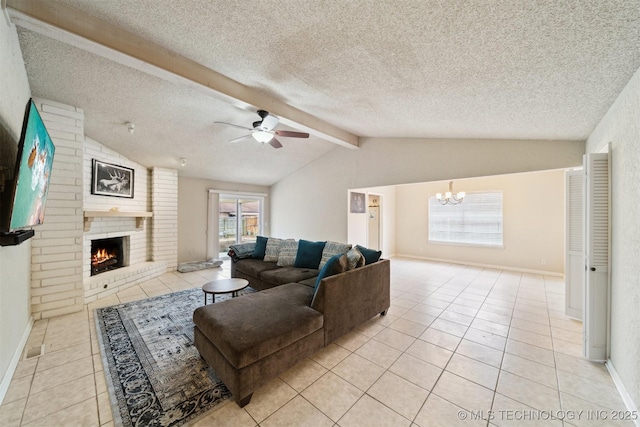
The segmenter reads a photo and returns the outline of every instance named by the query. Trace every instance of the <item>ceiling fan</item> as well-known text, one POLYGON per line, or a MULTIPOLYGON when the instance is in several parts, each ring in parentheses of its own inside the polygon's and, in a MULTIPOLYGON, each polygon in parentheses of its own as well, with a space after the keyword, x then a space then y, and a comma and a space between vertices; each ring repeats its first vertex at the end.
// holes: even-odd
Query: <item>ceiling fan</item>
POLYGON ((268 111, 262 110, 258 110, 257 113, 262 120, 253 122, 253 128, 238 125, 230 123, 215 121, 214 123, 227 125, 251 131, 250 135, 245 135, 234 139, 228 142, 235 143, 246 139, 252 137, 257 141, 263 143, 268 143, 275 148, 281 148, 282 145, 275 136, 283 137, 306 138, 310 137, 308 133, 281 130, 279 131, 273 129, 279 124, 279 118, 268 113, 268 111))

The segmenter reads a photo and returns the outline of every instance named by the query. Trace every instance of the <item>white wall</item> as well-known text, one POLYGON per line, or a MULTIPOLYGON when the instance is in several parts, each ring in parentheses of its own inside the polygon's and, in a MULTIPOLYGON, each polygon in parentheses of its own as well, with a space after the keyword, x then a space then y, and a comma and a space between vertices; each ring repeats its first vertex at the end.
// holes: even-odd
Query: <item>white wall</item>
MULTIPOLYGON (((21 338, 29 326, 30 318, 29 298, 30 286, 30 262, 31 244, 27 242, 15 247, 0 247, 0 401, 1 401, 15 366, 11 366, 12 360, 21 350, 21 338)), ((12 169, 15 165, 17 142, 20 136, 25 107, 30 96, 30 90, 15 27, 9 26, 3 16, 0 16, 0 68, 2 72, 0 83, 0 165, 12 169)))
POLYGON ((454 180, 454 191, 476 192, 497 190, 503 192, 503 248, 487 248, 457 245, 435 244, 428 242, 428 198, 439 192, 443 193, 447 191, 448 181, 403 185, 397 187, 396 239, 397 251, 399 255, 442 260, 453 260, 459 262, 534 271, 541 271, 559 274, 564 274, 564 170, 504 175, 499 176, 454 180))
POLYGON ((347 198, 345 194, 349 189, 495 175, 572 167, 581 165, 585 142, 576 141, 443 140, 413 139, 362 138, 360 150, 353 150, 337 147, 320 158, 275 184, 271 189, 272 217, 271 231, 273 235, 291 235, 306 239, 344 241, 348 239, 347 198))
MULTIPOLYGON (((191 178, 179 177, 178 182, 178 262, 202 261, 207 259, 207 236, 208 198, 210 189, 224 191, 269 194, 269 188, 263 186, 240 184, 191 178)), ((269 235, 269 198, 266 196, 264 209, 265 215, 265 229, 263 234, 269 235)))
POLYGON ((611 225, 611 343, 610 358, 627 391, 637 407, 640 403, 640 275, 640 228, 638 222, 640 212, 640 70, 638 70, 624 89, 605 116, 587 140, 587 152, 598 152, 611 142, 611 208, 612 212, 611 225))

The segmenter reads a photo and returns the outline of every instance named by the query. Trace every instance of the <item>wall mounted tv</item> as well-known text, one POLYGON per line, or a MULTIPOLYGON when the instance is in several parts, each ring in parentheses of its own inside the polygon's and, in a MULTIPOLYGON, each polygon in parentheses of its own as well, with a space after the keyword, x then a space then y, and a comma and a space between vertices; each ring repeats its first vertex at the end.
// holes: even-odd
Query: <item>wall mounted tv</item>
POLYGON ((26 106, 21 135, 18 146, 16 165, 14 171, 13 180, 6 185, 2 209, 2 220, 0 224, 0 232, 17 234, 21 231, 29 229, 44 222, 45 207, 51 176, 55 147, 48 133, 34 102, 30 99, 26 106))

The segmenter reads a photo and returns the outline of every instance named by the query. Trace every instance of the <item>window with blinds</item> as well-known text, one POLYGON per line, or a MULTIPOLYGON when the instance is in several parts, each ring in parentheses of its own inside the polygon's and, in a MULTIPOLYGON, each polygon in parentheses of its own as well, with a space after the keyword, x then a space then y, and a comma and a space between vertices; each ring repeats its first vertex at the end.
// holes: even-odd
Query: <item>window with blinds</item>
POLYGON ((462 203, 455 205, 441 205, 434 195, 429 198, 429 242, 440 243, 446 243, 498 247, 503 247, 503 223, 502 192, 487 192, 467 193, 462 203))

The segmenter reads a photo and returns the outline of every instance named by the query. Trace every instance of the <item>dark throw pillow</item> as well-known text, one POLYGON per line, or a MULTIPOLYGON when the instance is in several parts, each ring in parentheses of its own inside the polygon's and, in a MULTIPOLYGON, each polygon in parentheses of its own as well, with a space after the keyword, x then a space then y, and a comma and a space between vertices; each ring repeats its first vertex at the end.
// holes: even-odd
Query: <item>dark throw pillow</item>
POLYGON ((265 255, 265 252, 268 239, 267 237, 259 236, 257 236, 256 245, 251 257, 254 259, 263 259, 265 255))
POLYGON ((326 242, 313 242, 305 240, 300 240, 298 246, 298 250, 295 261, 294 267, 301 268, 318 269, 322 257, 322 253, 326 242))
POLYGON ((341 273, 348 270, 348 262, 346 254, 337 254, 332 257, 328 260, 320 271, 317 277, 314 290, 314 299, 320 283, 322 279, 327 277, 341 273))
POLYGON ((359 245, 356 245, 357 249, 361 252, 365 259, 365 265, 371 264, 376 262, 380 259, 381 255, 381 251, 376 251, 371 249, 365 248, 359 245))

